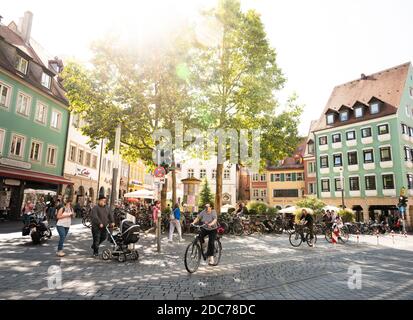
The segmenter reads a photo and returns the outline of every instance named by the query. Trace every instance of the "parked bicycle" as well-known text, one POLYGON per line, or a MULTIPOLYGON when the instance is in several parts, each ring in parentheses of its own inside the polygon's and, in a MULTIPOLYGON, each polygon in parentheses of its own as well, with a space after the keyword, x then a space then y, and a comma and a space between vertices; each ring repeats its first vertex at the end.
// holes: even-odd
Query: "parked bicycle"
MULTIPOLYGON (((344 244, 348 242, 349 238, 349 233, 348 228, 344 225, 340 226, 338 226, 338 233, 337 240, 344 244)), ((333 241, 333 234, 336 227, 333 225, 332 227, 325 231, 325 238, 327 242, 332 243, 333 241)))
MULTIPOLYGON (((194 240, 190 243, 186 249, 184 259, 185 266, 186 270, 190 273, 196 272, 200 265, 201 257, 206 261, 207 257, 206 254, 208 246, 207 239, 204 240, 204 246, 203 246, 200 238, 200 234, 201 230, 205 225, 193 225, 198 230, 198 234, 195 236, 194 240)), ((214 244, 214 262, 213 266, 217 266, 220 262, 222 251, 222 245, 220 240, 222 233, 218 230, 217 237, 214 244)))
POLYGON ((90 228, 91 228, 91 209, 88 210, 84 209, 86 210, 82 210, 81 215, 82 213, 82 223, 85 227, 90 228))

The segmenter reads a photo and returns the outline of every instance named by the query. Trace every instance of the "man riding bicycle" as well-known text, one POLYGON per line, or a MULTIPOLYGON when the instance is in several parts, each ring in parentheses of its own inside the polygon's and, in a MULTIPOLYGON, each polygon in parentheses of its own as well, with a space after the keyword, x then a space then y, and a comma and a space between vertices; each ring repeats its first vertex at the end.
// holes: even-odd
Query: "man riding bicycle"
POLYGON ((301 219, 302 225, 307 227, 309 231, 311 244, 308 246, 313 247, 314 245, 314 220, 311 214, 308 213, 306 209, 303 209, 301 219))
POLYGON ((216 211, 212 209, 211 205, 207 204, 202 212, 198 214, 198 215, 192 224, 196 224, 200 222, 204 225, 200 232, 199 237, 203 245, 204 243, 204 239, 208 234, 209 239, 208 243, 208 247, 206 256, 208 257, 208 265, 214 265, 214 246, 215 240, 217 236, 217 215, 216 211))

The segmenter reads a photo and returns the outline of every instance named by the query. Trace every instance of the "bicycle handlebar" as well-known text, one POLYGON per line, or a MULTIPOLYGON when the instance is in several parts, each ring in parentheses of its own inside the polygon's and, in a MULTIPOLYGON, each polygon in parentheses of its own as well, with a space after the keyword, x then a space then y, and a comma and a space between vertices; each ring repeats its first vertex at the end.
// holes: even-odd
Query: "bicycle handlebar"
POLYGON ((191 222, 191 226, 195 227, 199 229, 205 227, 207 227, 207 224, 199 225, 192 223, 191 222))

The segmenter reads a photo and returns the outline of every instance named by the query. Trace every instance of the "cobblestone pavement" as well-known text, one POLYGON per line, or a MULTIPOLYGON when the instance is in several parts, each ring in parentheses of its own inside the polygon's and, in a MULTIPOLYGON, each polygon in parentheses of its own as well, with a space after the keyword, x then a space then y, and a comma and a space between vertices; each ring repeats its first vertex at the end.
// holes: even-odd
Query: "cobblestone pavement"
POLYGON ((287 235, 278 236, 272 235, 245 237, 223 237, 223 255, 220 265, 216 267, 201 266, 197 273, 191 275, 186 272, 183 261, 185 248, 193 236, 186 236, 186 242, 169 244, 164 237, 161 254, 157 254, 153 235, 140 239, 138 247, 140 257, 138 262, 103 261, 91 257, 90 241, 91 237, 89 230, 80 225, 73 225, 65 245, 66 257, 58 258, 55 254, 58 238, 55 230, 52 239, 39 246, 32 245, 29 237, 21 237, 20 233, 0 233, 0 299, 179 299, 389 299, 413 299, 413 237, 394 236, 379 237, 363 236, 358 240, 354 238, 346 245, 331 245, 320 237, 315 248, 309 248, 306 244, 296 249, 290 246, 287 235), (62 289, 48 289, 48 271, 50 266, 59 266, 62 270, 62 289), (352 269, 361 269, 361 288, 354 289, 352 269))

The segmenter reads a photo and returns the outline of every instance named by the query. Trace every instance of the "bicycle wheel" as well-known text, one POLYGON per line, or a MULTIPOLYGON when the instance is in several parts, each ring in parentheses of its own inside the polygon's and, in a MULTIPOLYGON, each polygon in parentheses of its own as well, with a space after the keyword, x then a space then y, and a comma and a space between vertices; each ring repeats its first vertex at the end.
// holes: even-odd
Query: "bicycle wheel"
POLYGON ((286 232, 291 235, 292 234, 295 232, 294 227, 289 225, 286 225, 285 228, 286 232))
POLYGON ((258 224, 260 225, 256 226, 257 230, 258 233, 262 235, 266 233, 266 229, 264 225, 262 224, 258 224))
POLYGON ((217 266, 219 263, 221 258, 222 250, 222 245, 219 239, 216 239, 214 245, 214 262, 213 266, 217 266))
POLYGON ((223 229, 224 227, 224 233, 227 234, 229 233, 229 225, 225 222, 220 222, 219 224, 223 229))
POLYGON ((332 243, 332 232, 331 230, 327 230, 325 233, 325 240, 330 243, 332 243))
POLYGON ((102 259, 106 261, 107 260, 111 259, 112 257, 112 253, 110 249, 105 249, 102 253, 102 259))
POLYGON ((347 229, 345 228, 344 228, 340 230, 340 235, 339 239, 344 245, 347 241, 348 243, 349 238, 349 234, 347 229))
POLYGON ((86 215, 88 216, 86 216, 82 219, 82 223, 85 227, 90 228, 91 228, 91 220, 90 216, 86 215))
POLYGON ((294 247, 298 247, 300 246, 302 242, 302 238, 300 234, 294 231, 290 234, 289 239, 290 244, 294 247))
POLYGON ((281 224, 279 223, 275 223, 273 228, 273 232, 277 234, 282 234, 284 230, 282 223, 281 224))
POLYGON ((249 224, 245 224, 247 225, 244 225, 244 231, 247 236, 248 234, 248 236, 253 234, 254 232, 254 227, 249 224))
POLYGON ((190 273, 192 273, 196 272, 200 264, 201 258, 201 248, 198 242, 196 241, 193 242, 187 246, 185 253, 184 261, 186 270, 190 273))
POLYGON ((242 224, 238 222, 237 222, 233 224, 233 229, 232 227, 233 233, 234 235, 239 236, 243 235, 244 231, 242 224))
MULTIPOLYGON (((311 246, 311 242, 310 235, 308 232, 306 236, 306 241, 309 246, 311 246)), ((314 232, 313 243, 313 245, 315 245, 317 241, 317 236, 314 232)))

